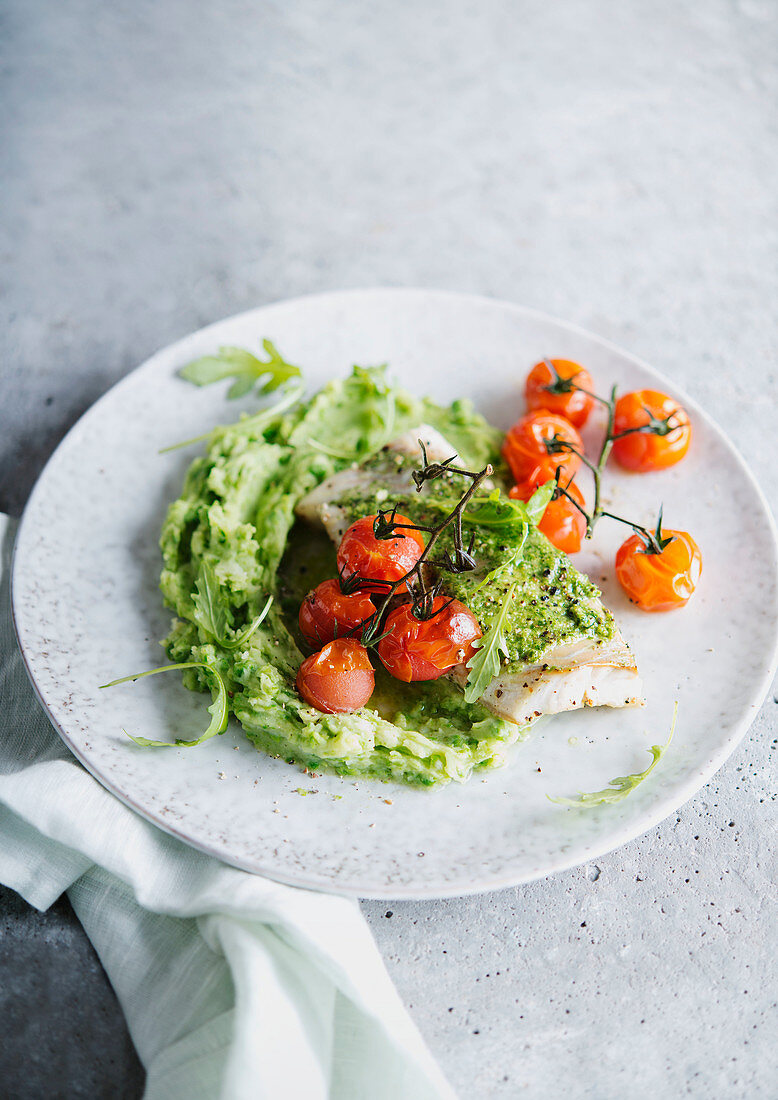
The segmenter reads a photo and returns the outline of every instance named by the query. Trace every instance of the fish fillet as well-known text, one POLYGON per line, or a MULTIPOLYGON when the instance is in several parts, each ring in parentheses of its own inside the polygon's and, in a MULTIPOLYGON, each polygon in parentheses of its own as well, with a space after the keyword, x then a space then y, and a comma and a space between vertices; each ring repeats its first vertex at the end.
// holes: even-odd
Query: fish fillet
MULTIPOLYGON (((633 654, 617 628, 610 639, 600 639, 583 636, 561 643, 552 641, 536 661, 519 665, 515 662, 491 682, 480 699, 497 716, 524 725, 540 717, 589 706, 621 707, 643 705, 642 686, 633 654)), ((399 496, 407 497, 413 486, 406 467, 398 468, 397 455, 421 460, 420 438, 424 441, 429 462, 442 461, 451 457, 456 451, 435 428, 423 424, 404 433, 388 444, 372 463, 371 469, 352 467, 330 477, 298 503, 297 514, 309 523, 323 527, 336 545, 355 517, 339 501, 362 493, 373 509, 389 505, 399 496)), ((464 665, 458 665, 447 674, 463 687, 469 673, 464 665)), ((602 604, 596 596, 581 601, 586 606, 603 613, 602 604)))
POLYGON ((429 462, 441 462, 455 454, 455 450, 434 427, 423 424, 417 428, 406 431, 384 447, 381 453, 386 456, 385 467, 378 472, 365 470, 357 466, 346 469, 327 479, 298 502, 296 515, 314 526, 323 526, 329 536, 337 546, 351 521, 345 509, 338 506, 338 500, 351 491, 372 488, 380 478, 382 500, 376 497, 375 508, 390 504, 393 496, 409 493, 409 478, 407 472, 398 471, 392 460, 393 455, 407 456, 421 461, 420 439, 424 442, 429 462))

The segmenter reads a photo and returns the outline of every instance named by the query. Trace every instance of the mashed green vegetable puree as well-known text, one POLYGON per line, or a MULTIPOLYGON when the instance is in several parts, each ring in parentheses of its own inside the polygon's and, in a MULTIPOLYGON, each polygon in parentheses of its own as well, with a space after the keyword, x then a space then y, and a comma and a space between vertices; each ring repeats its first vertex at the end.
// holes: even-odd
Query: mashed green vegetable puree
POLYGON ((187 687, 205 691, 211 687, 207 669, 217 670, 227 685, 230 710, 260 750, 312 769, 325 768, 344 775, 367 775, 427 786, 466 780, 474 769, 503 764, 507 749, 523 732, 518 726, 493 716, 479 704, 466 704, 460 689, 447 681, 405 686, 378 671, 376 692, 368 707, 350 715, 325 715, 307 706, 295 690, 295 676, 303 657, 296 632, 297 608, 304 592, 334 571, 334 555, 318 536, 295 525, 294 509, 299 499, 332 473, 376 454, 387 441, 423 421, 442 431, 472 469, 495 459, 500 436, 467 402, 456 401, 447 409, 388 385, 382 369, 355 369, 351 377, 331 383, 310 400, 282 416, 266 411, 213 431, 207 454, 191 463, 181 497, 170 506, 161 536, 164 566, 160 584, 166 602, 177 617, 164 644, 172 662, 201 661, 206 669, 187 669, 183 674, 187 687), (266 619, 244 644, 229 645, 257 616, 271 593, 275 598, 266 619), (208 588, 210 619, 204 619, 201 604, 208 588), (217 618, 223 629, 216 634, 203 625, 217 618))

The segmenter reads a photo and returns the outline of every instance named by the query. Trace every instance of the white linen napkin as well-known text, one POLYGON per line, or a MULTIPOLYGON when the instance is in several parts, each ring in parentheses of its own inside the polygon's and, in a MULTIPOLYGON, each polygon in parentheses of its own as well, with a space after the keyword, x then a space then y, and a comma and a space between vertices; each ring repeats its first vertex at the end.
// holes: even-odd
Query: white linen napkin
POLYGON ((112 796, 74 759, 50 725, 27 680, 11 626, 8 576, 14 523, 0 513, 0 695, 0 880, 40 910, 49 907, 64 890, 98 953, 122 1006, 135 1046, 147 1071, 146 1100, 244 1100, 316 1100, 327 1097, 333 1100, 428 1100, 454 1097, 392 985, 366 923, 355 901, 283 885, 224 865, 158 830, 112 796))

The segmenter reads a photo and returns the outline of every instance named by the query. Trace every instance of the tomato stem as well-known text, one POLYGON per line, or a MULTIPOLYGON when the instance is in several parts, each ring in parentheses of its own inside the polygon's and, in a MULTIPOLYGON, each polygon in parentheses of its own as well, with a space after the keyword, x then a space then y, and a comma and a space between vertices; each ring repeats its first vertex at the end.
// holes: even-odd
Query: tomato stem
POLYGON ((578 511, 587 521, 587 528, 590 521, 590 516, 585 509, 572 495, 568 490, 572 478, 567 487, 557 484, 556 494, 561 495, 571 502, 578 511))
POLYGON ((545 357, 543 361, 554 376, 554 381, 542 388, 547 392, 553 394, 563 394, 571 392, 574 390, 580 391, 594 400, 604 405, 608 405, 608 401, 595 393, 590 391, 574 382, 575 378, 583 372, 580 370, 567 378, 560 375, 552 361, 545 357))
POLYGON ((614 436, 613 434, 617 388, 615 384, 611 390, 610 398, 607 403, 608 415, 606 430, 594 474, 595 495, 592 515, 587 528, 587 538, 592 536, 595 524, 603 513, 601 498, 602 477, 613 445, 614 436))
POLYGON ((601 398, 577 385, 572 379, 561 379, 550 360, 543 360, 557 376, 557 382, 567 385, 567 390, 578 389, 605 405, 608 411, 606 427, 597 461, 593 462, 573 445, 555 436, 545 444, 549 454, 565 452, 577 455, 584 465, 592 472, 594 484, 594 500, 592 512, 588 513, 559 482, 557 471, 557 491, 571 501, 587 521, 587 538, 591 538, 598 520, 604 516, 631 527, 641 538, 645 545, 644 554, 660 554, 669 541, 661 537, 662 510, 660 506, 658 525, 655 532, 608 511, 602 506, 602 479, 613 445, 616 440, 635 433, 655 434, 661 436, 669 435, 681 425, 670 423, 676 415, 677 409, 661 420, 653 416, 650 409, 646 409, 649 419, 646 424, 627 429, 619 433, 614 433, 615 411, 617 395, 617 385, 612 386, 609 399, 601 398))

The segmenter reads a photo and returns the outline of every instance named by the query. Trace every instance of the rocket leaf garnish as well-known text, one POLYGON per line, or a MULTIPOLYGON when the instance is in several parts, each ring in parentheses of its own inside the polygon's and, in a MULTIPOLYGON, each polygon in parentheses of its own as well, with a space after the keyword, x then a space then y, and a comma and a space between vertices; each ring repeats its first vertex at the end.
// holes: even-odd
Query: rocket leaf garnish
POLYGON ((507 591, 499 610, 492 619, 485 635, 473 643, 478 651, 467 664, 469 671, 465 689, 465 699, 469 704, 480 697, 494 678, 499 674, 502 656, 509 657, 505 632, 505 623, 516 586, 515 581, 507 591))
POLYGON ((221 597, 220 587, 213 567, 205 560, 200 568, 192 596, 195 609, 193 616, 194 622, 213 638, 217 643, 222 644, 232 626, 232 615, 227 603, 221 597))
POLYGON ((233 629, 232 616, 228 609, 227 601, 222 598, 219 583, 213 568, 208 562, 203 562, 200 569, 193 594, 194 610, 193 621, 220 646, 227 649, 235 649, 247 642, 265 618, 273 601, 273 596, 269 596, 263 608, 253 621, 237 633, 231 635, 227 632, 233 629))
POLYGON ((227 394, 228 398, 237 398, 250 392, 258 381, 266 379, 260 389, 260 393, 270 393, 290 379, 301 375, 300 368, 287 362, 269 339, 263 339, 262 345, 269 358, 265 363, 245 349, 232 346, 221 346, 217 354, 202 357, 186 364, 179 372, 180 377, 200 387, 227 378, 235 379, 227 394))
POLYGON ((667 750, 672 740, 675 729, 679 702, 675 701, 673 717, 669 736, 664 745, 653 745, 647 750, 652 756, 652 761, 644 771, 614 778, 610 782, 610 786, 599 791, 580 793, 576 799, 547 796, 554 803, 576 808, 615 803, 623 799, 648 777, 667 750))
POLYGON ((528 521, 537 527, 543 517, 547 506, 555 495, 557 484, 554 479, 550 479, 538 488, 535 491, 525 505, 528 521))
POLYGON ((192 740, 179 739, 169 742, 135 736, 124 731, 135 744, 144 747, 193 747, 200 744, 214 736, 223 733, 227 727, 229 714, 227 689, 223 677, 214 667, 204 662, 194 662, 190 661, 166 665, 155 669, 117 679, 100 686, 100 690, 149 676, 169 671, 191 668, 202 668, 214 678, 213 692, 215 692, 212 702, 207 709, 212 716, 209 726, 200 737, 192 740))

